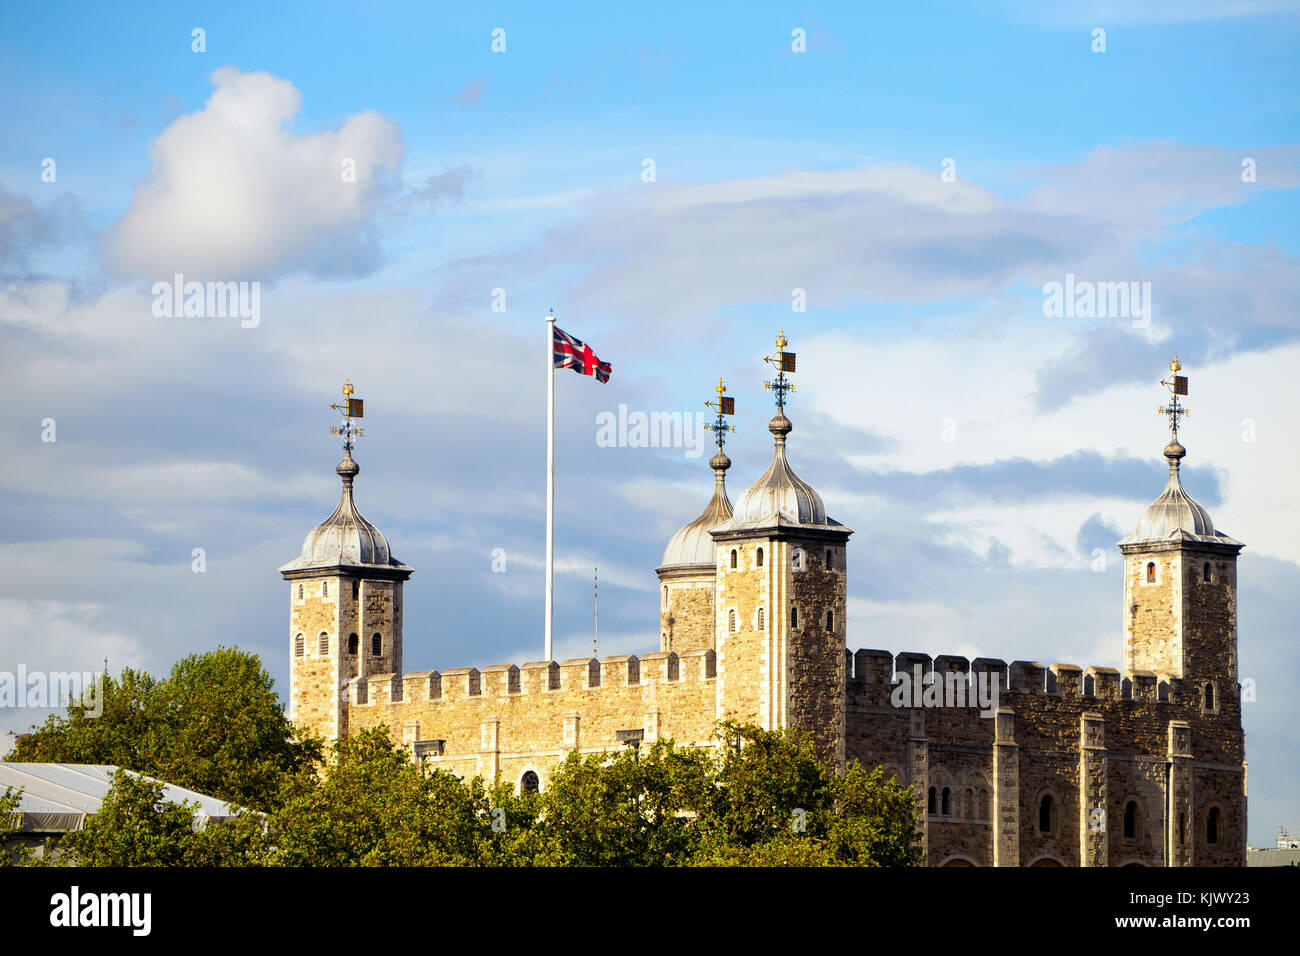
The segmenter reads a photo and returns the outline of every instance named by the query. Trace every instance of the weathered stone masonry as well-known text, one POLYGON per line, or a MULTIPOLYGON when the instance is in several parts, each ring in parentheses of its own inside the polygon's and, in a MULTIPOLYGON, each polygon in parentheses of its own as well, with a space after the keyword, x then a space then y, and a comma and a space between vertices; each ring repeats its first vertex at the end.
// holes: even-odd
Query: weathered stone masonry
POLYGON ((384 723, 422 765, 544 788, 555 765, 571 752, 600 753, 668 737, 683 745, 714 746, 715 721, 727 716, 810 731, 828 759, 883 766, 916 792, 927 864, 993 866, 1245 865, 1245 758, 1237 677, 1236 558, 1243 545, 1220 533, 1179 484, 1182 445, 1170 442, 1170 482, 1120 548, 1124 557, 1123 670, 960 656, 846 649, 848 529, 828 517, 819 494, 795 475, 785 456, 790 423, 782 411, 772 421, 774 460, 732 507, 725 491, 726 455, 714 456, 715 492, 704 513, 673 536, 660 567, 660 650, 642 655, 403 673, 402 586, 413 570, 392 558, 383 535, 357 512, 351 493, 358 469, 349 452, 339 467, 344 492, 336 512, 308 535, 299 558, 280 569, 290 585, 290 719, 331 739, 384 723), (919 677, 928 689, 924 701, 897 699, 902 680, 919 677), (979 688, 998 692, 995 706, 979 707, 979 688))

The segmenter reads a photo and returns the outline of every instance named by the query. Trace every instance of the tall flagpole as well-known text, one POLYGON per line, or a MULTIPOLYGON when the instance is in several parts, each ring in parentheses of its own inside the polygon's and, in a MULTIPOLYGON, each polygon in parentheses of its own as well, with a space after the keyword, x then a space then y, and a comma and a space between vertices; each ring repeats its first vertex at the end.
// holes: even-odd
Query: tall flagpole
POLYGON ((554 327, 555 319, 552 308, 547 317, 547 400, 548 404, 547 423, 547 501, 545 607, 545 638, 544 661, 553 661, 553 595, 554 507, 554 327))

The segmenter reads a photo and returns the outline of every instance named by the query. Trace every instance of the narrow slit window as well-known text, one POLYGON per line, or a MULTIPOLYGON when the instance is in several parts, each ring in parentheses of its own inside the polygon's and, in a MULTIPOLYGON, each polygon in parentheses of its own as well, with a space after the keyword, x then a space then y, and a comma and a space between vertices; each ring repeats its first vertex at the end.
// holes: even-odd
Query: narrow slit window
POLYGON ((1146 567, 1146 583, 1156 583, 1156 566, 1154 562, 1149 562, 1146 567))
POLYGON ((372 656, 378 657, 382 655, 382 635, 377 632, 372 635, 372 656))
POLYGON ((764 552, 762 547, 757 549, 756 556, 756 567, 762 567, 764 563, 764 552))
POLYGON ((1130 800, 1125 806, 1123 818, 1123 835, 1125 839, 1136 839, 1138 834, 1138 826, 1137 805, 1136 801, 1130 800))

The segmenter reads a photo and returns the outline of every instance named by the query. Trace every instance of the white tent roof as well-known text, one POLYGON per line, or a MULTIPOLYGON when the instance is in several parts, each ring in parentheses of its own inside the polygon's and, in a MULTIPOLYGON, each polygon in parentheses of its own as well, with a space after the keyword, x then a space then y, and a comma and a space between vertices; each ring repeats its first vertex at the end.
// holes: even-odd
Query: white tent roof
MULTIPOLYGON (((18 808, 24 831, 61 832, 80 829, 87 815, 97 813, 112 784, 113 776, 119 768, 113 765, 98 765, 0 762, 0 795, 9 787, 22 791, 18 808)), ((213 797, 163 782, 163 800, 170 803, 197 803, 195 826, 203 827, 209 819, 234 816, 236 808, 213 797)), ((127 770, 133 776, 149 780, 155 779, 127 770)))

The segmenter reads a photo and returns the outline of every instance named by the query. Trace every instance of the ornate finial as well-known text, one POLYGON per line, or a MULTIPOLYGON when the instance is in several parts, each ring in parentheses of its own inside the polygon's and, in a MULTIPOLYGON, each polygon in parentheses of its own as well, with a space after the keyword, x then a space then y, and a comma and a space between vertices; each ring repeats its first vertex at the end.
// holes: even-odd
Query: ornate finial
POLYGON ((784 373, 796 371, 796 354, 792 352, 786 352, 785 348, 788 343, 783 331, 775 338, 778 351, 775 355, 765 357, 764 361, 777 368, 779 373, 775 381, 764 382, 764 389, 775 392, 778 412, 782 416, 787 392, 796 390, 795 384, 787 380, 784 373))
POLYGON ((364 418, 364 403, 362 399, 353 398, 354 388, 349 378, 341 390, 345 398, 345 404, 333 403, 329 406, 343 415, 344 421, 342 425, 331 428, 331 433, 344 439, 345 457, 350 459, 354 439, 363 436, 363 429, 353 424, 353 419, 364 418))
MULTIPOLYGON (((1180 419, 1188 415, 1190 411, 1179 403, 1179 396, 1188 394, 1188 378, 1177 374, 1182 368, 1177 355, 1170 363, 1170 376, 1159 383, 1170 389, 1171 397, 1169 404, 1157 408, 1157 413, 1168 416, 1171 432, 1171 440, 1169 448, 1176 446, 1180 451, 1182 447, 1178 441, 1178 430, 1180 419)), ((1166 449, 1167 456, 1170 449, 1166 449)), ((1182 454, 1176 456, 1181 458, 1182 454)))
POLYGON ((729 431, 735 432, 735 426, 726 423, 724 416, 734 416, 734 397, 724 395, 726 387, 721 376, 715 390, 719 397, 717 402, 706 402, 705 406, 716 409, 716 418, 714 422, 705 424, 705 430, 714 432, 716 445, 720 454, 725 443, 725 434, 729 431))

